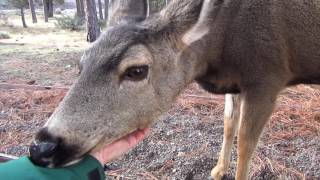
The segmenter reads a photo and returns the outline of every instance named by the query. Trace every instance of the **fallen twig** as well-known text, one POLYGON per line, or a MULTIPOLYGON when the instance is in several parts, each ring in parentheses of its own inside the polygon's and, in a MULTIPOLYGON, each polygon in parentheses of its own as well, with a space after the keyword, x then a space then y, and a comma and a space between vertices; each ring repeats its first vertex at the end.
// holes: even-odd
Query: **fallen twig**
POLYGON ((0 163, 7 162, 7 161, 17 159, 18 157, 6 154, 0 153, 0 163))
POLYGON ((67 87, 63 87, 49 86, 33 85, 17 84, 4 83, 0 83, 0 89, 13 90, 17 89, 32 90, 52 90, 57 89, 66 90, 70 89, 67 87))
POLYGON ((138 175, 144 176, 146 178, 152 180, 158 180, 158 178, 157 178, 150 173, 150 172, 145 171, 142 173, 138 173, 138 175))

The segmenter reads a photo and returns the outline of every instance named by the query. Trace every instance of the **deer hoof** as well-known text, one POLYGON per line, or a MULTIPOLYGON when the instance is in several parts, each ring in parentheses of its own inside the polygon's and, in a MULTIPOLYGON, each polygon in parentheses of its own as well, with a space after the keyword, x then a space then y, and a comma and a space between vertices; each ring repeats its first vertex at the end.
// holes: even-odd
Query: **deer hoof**
POLYGON ((224 168, 217 166, 211 171, 211 177, 210 175, 211 180, 222 180, 225 174, 224 168))
MULTIPOLYGON (((234 180, 234 178, 231 178, 225 175, 223 175, 221 179, 224 180, 234 180)), ((216 179, 210 176, 209 178, 208 176, 208 180, 216 180, 216 179)))

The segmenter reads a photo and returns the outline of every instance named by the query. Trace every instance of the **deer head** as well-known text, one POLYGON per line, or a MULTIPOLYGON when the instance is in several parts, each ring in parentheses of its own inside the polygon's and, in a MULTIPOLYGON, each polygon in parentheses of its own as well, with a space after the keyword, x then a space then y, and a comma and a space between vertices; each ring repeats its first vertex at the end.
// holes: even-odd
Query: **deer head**
POLYGON ((117 16, 117 22, 122 22, 105 31, 96 42, 84 52, 81 62, 81 74, 58 107, 41 130, 37 134, 31 149, 31 158, 35 163, 52 167, 63 166, 82 157, 86 153, 100 149, 102 145, 108 144, 138 129, 145 128, 157 120, 158 116, 169 109, 177 96, 184 88, 198 76, 206 71, 206 63, 197 60, 204 58, 198 56, 195 49, 183 42, 183 35, 197 22, 203 4, 201 0, 180 0, 174 1, 165 9, 159 13, 145 19, 141 15, 140 10, 145 10, 146 2, 142 0, 138 2, 134 0, 136 7, 139 11, 127 11, 121 10, 121 16, 117 16))

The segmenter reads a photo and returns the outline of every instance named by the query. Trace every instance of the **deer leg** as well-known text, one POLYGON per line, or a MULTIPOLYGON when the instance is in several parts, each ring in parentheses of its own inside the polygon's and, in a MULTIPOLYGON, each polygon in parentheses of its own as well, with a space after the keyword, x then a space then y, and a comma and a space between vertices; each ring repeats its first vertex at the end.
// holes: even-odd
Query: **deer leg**
POLYGON ((222 147, 217 165, 215 166, 211 172, 211 178, 218 180, 222 179, 222 178, 226 172, 228 170, 231 156, 231 153, 234 136, 238 127, 239 116, 240 112, 240 100, 239 95, 235 95, 227 94, 225 97, 225 101, 224 120, 224 135, 222 147))
POLYGON ((238 153, 237 165, 236 180, 248 180, 249 167, 252 155, 255 149, 261 133, 263 129, 273 110, 277 95, 281 88, 278 86, 263 85, 262 87, 257 87, 251 88, 241 94, 240 117, 240 124, 238 132, 238 144, 237 155, 238 153))

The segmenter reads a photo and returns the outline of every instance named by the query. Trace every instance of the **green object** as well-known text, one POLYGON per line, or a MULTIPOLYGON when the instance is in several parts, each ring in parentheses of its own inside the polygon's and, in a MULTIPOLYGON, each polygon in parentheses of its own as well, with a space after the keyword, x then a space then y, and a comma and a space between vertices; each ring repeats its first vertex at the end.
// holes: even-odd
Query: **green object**
POLYGON ((81 161, 73 165, 62 168, 45 168, 34 165, 29 159, 28 157, 22 157, 16 160, 12 160, 6 163, 0 164, 0 179, 3 180, 105 180, 105 176, 103 168, 101 164, 93 157, 88 155, 84 157, 81 161))

